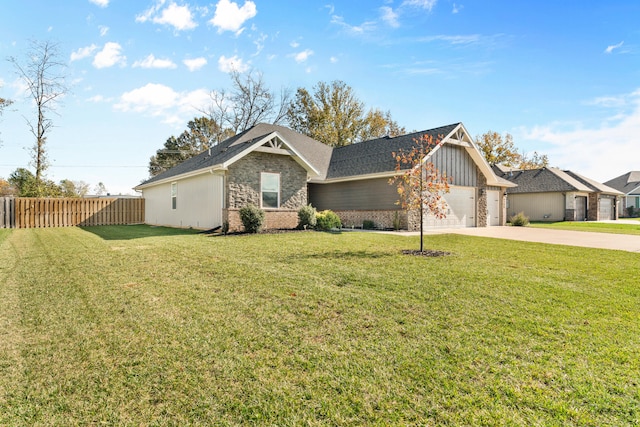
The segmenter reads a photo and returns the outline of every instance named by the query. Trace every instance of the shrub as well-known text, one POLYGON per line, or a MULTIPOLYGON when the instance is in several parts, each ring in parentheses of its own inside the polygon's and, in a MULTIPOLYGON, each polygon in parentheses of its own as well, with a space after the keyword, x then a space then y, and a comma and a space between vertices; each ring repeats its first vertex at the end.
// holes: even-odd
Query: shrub
POLYGON ((394 213, 393 224, 393 229, 397 231, 398 230, 400 230, 401 226, 401 218, 399 213, 397 212, 394 213))
POLYGON ((525 216, 523 212, 520 212, 510 218, 510 223, 514 226, 527 226, 529 223, 529 217, 525 216))
POLYGON ((634 216, 634 212, 635 210, 633 206, 629 206, 625 209, 627 210, 627 215, 628 217, 632 217, 634 216))
POLYGON ((326 210, 316 214, 316 228, 320 230, 327 231, 334 228, 341 228, 342 224, 340 219, 337 214, 330 210, 326 210))
POLYGON ((374 221, 370 220, 363 220, 363 229, 368 230, 374 229, 375 228, 375 224, 374 221))
POLYGON ((224 221, 221 228, 222 233, 226 235, 229 231, 229 223, 228 221, 224 221))
POLYGON ((317 222, 316 219, 316 215, 317 213, 315 208, 311 205, 301 207, 298 211, 298 219, 299 217, 298 227, 299 229, 314 228, 317 222))
POLYGON ((259 232, 264 222, 265 214, 263 210, 253 205, 247 205, 239 210, 239 214, 245 230, 248 233, 255 233, 259 232))

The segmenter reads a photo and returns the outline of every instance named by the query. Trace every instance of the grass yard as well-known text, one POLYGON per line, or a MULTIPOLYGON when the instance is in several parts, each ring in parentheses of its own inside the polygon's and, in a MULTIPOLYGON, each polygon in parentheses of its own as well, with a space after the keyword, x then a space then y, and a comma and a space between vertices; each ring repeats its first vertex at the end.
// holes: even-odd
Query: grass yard
POLYGON ((189 232, 142 226, 0 230, 0 425, 312 425, 428 425, 616 426, 640 424, 640 295, 638 254, 451 235, 426 236, 426 247, 453 252, 452 256, 433 258, 402 256, 400 250, 418 248, 418 238, 367 233, 298 233, 270 235, 210 237, 189 232))
POLYGON ((560 222, 534 222, 530 224, 531 227, 544 228, 560 229, 564 230, 581 231, 597 232, 617 234, 623 234, 640 235, 640 221, 636 224, 608 223, 562 221, 560 222))

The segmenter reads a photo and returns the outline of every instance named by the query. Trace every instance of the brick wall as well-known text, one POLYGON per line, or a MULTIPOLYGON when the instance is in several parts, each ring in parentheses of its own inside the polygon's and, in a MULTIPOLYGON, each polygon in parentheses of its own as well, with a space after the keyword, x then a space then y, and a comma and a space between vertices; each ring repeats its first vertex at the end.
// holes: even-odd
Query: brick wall
POLYGON ((407 215, 404 211, 396 210, 340 210, 334 212, 340 217, 343 227, 348 228, 361 228, 363 225, 363 221, 367 220, 374 221, 374 228, 389 229, 394 228, 394 222, 397 217, 400 222, 400 229, 407 229, 407 215))
MULTIPOLYGON (((282 209, 278 210, 265 210, 265 220, 262 228, 266 230, 269 229, 293 229, 297 227, 298 223, 298 219, 297 210, 289 210, 282 209)), ((229 232, 241 232, 245 230, 240 219, 239 209, 231 208, 229 209, 223 209, 223 221, 229 223, 229 232)))

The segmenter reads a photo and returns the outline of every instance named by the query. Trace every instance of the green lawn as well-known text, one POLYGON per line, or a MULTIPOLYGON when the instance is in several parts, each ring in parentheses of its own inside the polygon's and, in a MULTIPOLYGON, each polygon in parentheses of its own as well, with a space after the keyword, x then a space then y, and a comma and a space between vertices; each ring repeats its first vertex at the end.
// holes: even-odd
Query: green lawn
POLYGON ((564 230, 583 231, 609 233, 618 234, 625 234, 640 235, 640 221, 636 224, 608 223, 563 221, 559 222, 535 222, 530 224, 531 227, 561 229, 564 230))
POLYGON ((618 426, 640 424, 640 298, 638 254, 451 235, 427 236, 425 247, 453 252, 450 256, 435 258, 402 256, 401 249, 417 249, 419 238, 368 233, 297 233, 274 235, 210 237, 189 232, 137 226, 0 231, 0 425, 311 425, 352 426, 369 425, 487 425, 618 426))

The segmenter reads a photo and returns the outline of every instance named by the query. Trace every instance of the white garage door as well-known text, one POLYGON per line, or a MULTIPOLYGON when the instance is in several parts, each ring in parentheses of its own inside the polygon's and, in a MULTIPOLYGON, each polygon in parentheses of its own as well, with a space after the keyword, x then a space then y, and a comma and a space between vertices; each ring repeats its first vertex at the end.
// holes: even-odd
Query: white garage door
POLYGON ((612 205, 613 199, 603 198, 600 201, 600 214, 599 219, 602 220, 609 220, 613 219, 613 203, 612 205))
POLYGON ((488 190, 487 193, 487 210, 488 214, 487 221, 487 225, 492 226, 496 226, 500 225, 500 219, 499 215, 500 211, 500 192, 495 190, 488 190))
POLYGON ((450 228, 475 227, 475 188, 471 187, 450 187, 450 192, 443 195, 447 205, 446 214, 446 218, 442 219, 437 219, 429 214, 424 221, 425 228, 450 228))

